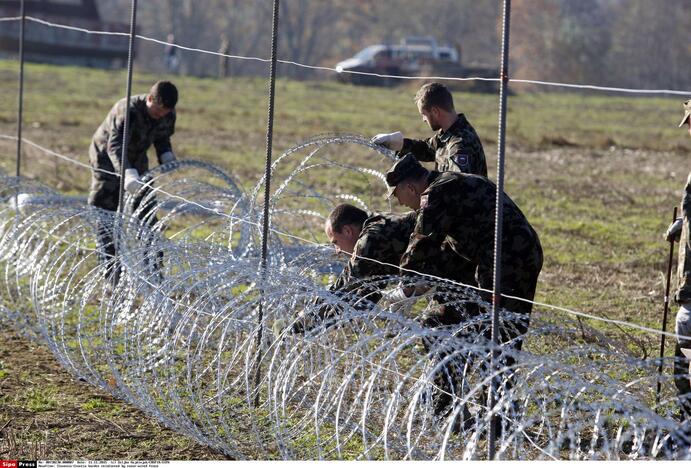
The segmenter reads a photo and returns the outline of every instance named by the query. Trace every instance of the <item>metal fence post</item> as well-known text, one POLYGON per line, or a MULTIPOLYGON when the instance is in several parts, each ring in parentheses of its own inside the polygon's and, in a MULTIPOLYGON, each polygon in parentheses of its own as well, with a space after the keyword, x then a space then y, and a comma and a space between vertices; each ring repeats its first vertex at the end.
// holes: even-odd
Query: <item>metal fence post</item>
MULTIPOLYGON (((510 11, 511 4, 509 0, 504 0, 502 27, 502 54, 500 92, 498 140, 497 186, 495 212, 495 241, 493 290, 492 325, 491 337, 493 346, 490 363, 490 372, 495 373, 498 355, 497 350, 499 343, 499 311, 501 303, 501 266, 502 244, 503 204, 505 141, 506 112, 508 76, 509 39, 510 11)), ((501 421, 496 414, 490 418, 488 453, 489 460, 493 460, 496 455, 497 426, 501 421)), ((488 407, 490 410, 496 405, 497 377, 493 377, 490 385, 488 403, 488 407)))
POLYGON ((21 0, 20 7, 20 14, 21 18, 20 23, 19 46, 19 59, 20 63, 19 82, 18 109, 17 145, 16 152, 16 177, 19 178, 21 174, 22 135, 23 119, 23 99, 24 77, 24 53, 25 31, 25 19, 26 15, 25 8, 25 0, 21 0))
POLYGON ((132 0, 131 7, 130 31, 127 70, 126 101, 125 105, 127 110, 125 113, 123 135, 123 143, 119 175, 120 179, 119 192, 118 213, 123 213, 124 191, 125 161, 126 161, 128 148, 128 136, 130 121, 129 104, 131 97, 131 93, 133 69, 134 46, 136 31, 136 20, 137 0, 132 0))
MULTIPOLYGON (((266 279, 266 269, 268 249, 269 222, 270 224, 269 209, 272 155, 272 145, 275 99, 275 87, 277 56, 278 24, 279 16, 279 0, 273 0, 273 14, 272 35, 268 114, 266 150, 264 203, 262 230, 261 270, 262 282, 266 279)), ((255 407, 259 405, 260 399, 259 385, 261 378, 261 353, 264 315, 263 311, 264 305, 262 297, 259 306, 257 323, 258 327, 256 338, 256 353, 254 386, 256 392, 254 402, 255 407)), ((262 295, 263 297, 263 284, 262 286, 262 295)))

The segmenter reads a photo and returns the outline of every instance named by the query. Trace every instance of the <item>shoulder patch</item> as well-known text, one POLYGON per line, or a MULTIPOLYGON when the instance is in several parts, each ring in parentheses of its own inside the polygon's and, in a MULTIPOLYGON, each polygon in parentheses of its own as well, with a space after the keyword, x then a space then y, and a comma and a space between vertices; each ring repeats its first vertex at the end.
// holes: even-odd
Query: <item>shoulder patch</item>
POLYGON ((420 205, 420 209, 425 208, 428 203, 428 194, 424 194, 421 196, 420 205))
POLYGON ((464 170, 468 168, 470 158, 468 154, 463 153, 459 152, 452 156, 451 159, 460 169, 464 170))

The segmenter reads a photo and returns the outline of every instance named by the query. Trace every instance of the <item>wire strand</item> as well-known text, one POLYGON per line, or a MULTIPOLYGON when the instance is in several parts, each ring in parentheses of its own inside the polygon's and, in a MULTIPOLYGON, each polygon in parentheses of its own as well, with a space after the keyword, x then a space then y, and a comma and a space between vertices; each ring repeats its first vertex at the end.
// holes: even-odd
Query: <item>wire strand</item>
MULTIPOLYGON (((310 65, 290 60, 278 60, 279 63, 296 66, 301 68, 345 74, 349 74, 391 79, 412 80, 476 81, 499 82, 501 78, 473 77, 426 76, 394 75, 358 71, 342 70, 330 67, 310 65)), ((636 94, 659 94, 680 95, 684 96, 691 95, 691 91, 667 89, 649 89, 614 87, 585 84, 566 83, 524 79, 509 78, 509 83, 532 84, 553 87, 561 87, 573 89, 587 89, 596 91, 629 93, 636 94)), ((185 46, 138 34, 136 38, 161 45, 169 46, 187 51, 207 54, 241 60, 270 63, 270 59, 253 56, 233 55, 204 49, 185 46)), ((50 27, 65 29, 90 34, 128 37, 129 33, 121 32, 94 30, 52 22, 31 16, 26 16, 26 20, 50 27)), ((0 21, 16 21, 22 17, 0 17, 0 21)))
MULTIPOLYGON (((538 306, 563 312, 571 315, 603 322, 625 326, 653 334, 666 336, 677 339, 691 340, 691 336, 679 335, 675 333, 665 332, 633 323, 619 320, 606 318, 564 307, 501 293, 501 297, 512 299, 538 306)), ((493 291, 446 278, 401 267, 394 264, 380 261, 376 259, 362 256, 354 255, 357 259, 366 260, 384 266, 397 268, 402 272, 411 273, 437 281, 441 281, 453 285, 474 290, 480 292, 492 293, 493 291)), ((190 204, 203 210, 236 222, 241 222, 260 229, 262 224, 232 215, 209 207, 175 194, 170 193, 158 187, 152 187, 153 191, 190 204)), ((51 155, 79 166, 91 169, 89 165, 82 163, 71 158, 47 149, 25 138, 24 142, 51 155)), ((311 245, 323 247, 325 245, 306 238, 278 230, 274 228, 269 228, 270 233, 311 245)), ((0 135, 0 139, 16 140, 16 137, 5 135, 0 135)), ((102 172, 118 175, 108 171, 102 172)))

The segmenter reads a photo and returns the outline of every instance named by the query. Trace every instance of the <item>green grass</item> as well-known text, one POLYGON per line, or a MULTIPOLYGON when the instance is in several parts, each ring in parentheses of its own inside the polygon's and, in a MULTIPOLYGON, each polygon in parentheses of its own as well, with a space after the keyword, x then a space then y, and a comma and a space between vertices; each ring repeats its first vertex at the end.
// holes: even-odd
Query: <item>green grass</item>
MULTIPOLYGON (((507 143, 511 146, 542 148, 569 145, 582 148, 608 148, 612 146, 660 150, 687 151, 691 146, 685 134, 675 127, 681 107, 679 99, 622 97, 597 94, 585 95, 569 93, 516 94, 509 98, 507 143)), ((175 80, 180 90, 179 115, 175 145, 180 155, 212 161, 243 175, 259 173, 263 162, 267 100, 265 80, 260 78, 235 78, 224 80, 179 77, 175 80)), ((358 87, 334 82, 297 82, 279 78, 276 90, 276 116, 274 149, 278 152, 307 137, 324 132, 349 132, 371 135, 380 131, 399 129, 407 135, 423 137, 429 133, 420 119, 412 100, 416 85, 387 88, 358 87)), ((26 64, 24 135, 62 151, 82 156, 84 162, 91 136, 115 100, 124 95, 125 74, 121 71, 108 71, 26 64)), ((497 125, 497 96, 490 94, 459 93, 455 95, 458 109, 468 115, 489 149, 496 143, 497 125)), ((7 103, 16 103, 17 62, 0 60, 0 85, 7 103)), ((0 131, 14 135, 16 127, 16 107, 9 105, 0 109, 0 131)), ((134 93, 143 93, 158 76, 136 73, 133 86, 134 93)))
POLYGON ((31 388, 26 392, 25 399, 25 405, 30 411, 37 412, 49 411, 55 409, 58 403, 57 396, 59 389, 52 387, 48 387, 46 388, 31 388))
POLYGON ((81 408, 86 411, 90 411, 96 409, 101 409, 108 408, 112 405, 100 398, 91 398, 85 403, 81 405, 81 408))
MULTIPOLYGON (((540 235, 546 257, 535 300, 654 328, 660 327, 663 290, 659 272, 664 271, 668 246, 661 237, 670 219, 672 207, 679 202, 688 167, 691 138, 676 126, 681 112, 680 99, 551 92, 510 95, 507 140, 506 192, 516 201, 540 235)), ((181 96, 174 146, 180 157, 209 161, 231 173, 249 191, 260 177, 264 166, 267 94, 264 78, 207 79, 176 77, 181 96)), ((358 87, 331 82, 300 82, 278 79, 273 158, 295 144, 320 133, 343 132, 369 135, 398 128, 408 136, 430 136, 413 105, 414 84, 393 88, 358 87)), ((27 64, 24 137, 86 163, 89 139, 116 99, 124 94, 125 73, 109 71, 27 64)), ((69 194, 86 194, 90 171, 54 160, 26 146, 22 173, 69 194)), ((491 178, 495 178, 497 127, 497 95, 455 93, 457 108, 468 116, 485 144, 491 178)), ((312 171, 302 181, 319 193, 355 193, 376 207, 384 206, 368 178, 332 171, 312 171)), ((639 330, 627 329, 584 318, 581 322, 624 344, 630 355, 653 357, 660 338, 639 330)), ((0 60, 0 90, 8 103, 16 103, 17 62, 0 60)), ((327 156, 346 163, 386 170, 384 164, 364 151, 346 151, 330 148, 327 156)), ((86 397, 78 405, 82 410, 117 418, 122 407, 103 399, 86 397)), ((25 398, 38 411, 47 411, 53 403, 53 392, 36 390, 25 398)), ((15 134, 16 127, 14 106, 0 107, 0 134, 15 134)), ((563 325, 568 314, 537 306, 533 314, 537 321, 563 325)), ((9 173, 14 171, 14 143, 0 140, 0 167, 9 173)), ((559 350, 560 341, 543 339, 526 342, 527 350, 545 353, 559 350)), ((215 220, 194 226, 192 238, 203 240, 219 230, 215 220)), ((290 231, 303 237, 316 232, 318 240, 326 241, 318 224, 307 221, 290 231)), ((134 93, 144 93, 157 76, 137 73, 134 82, 134 93)), ((287 201, 289 208, 323 209, 315 200, 287 201)), ((168 236, 188 228, 179 218, 169 227, 168 236)), ((360 449, 354 438, 352 447, 345 447, 345 457, 355 457, 360 449)), ((98 320, 98 309, 86 307, 88 318, 98 320)), ((316 440, 306 433, 304 443, 311 450, 316 440)), ((12 378, 4 368, 0 364, 0 379, 12 378)), ((73 326, 77 317, 66 317, 66 325, 73 326)), ((279 171, 278 181, 288 170, 288 164, 279 171)), ((244 294, 243 288, 235 288, 232 295, 244 294)), ((237 410, 242 412, 245 402, 240 401, 237 410)), ((90 345, 96 347, 103 345, 95 340, 90 345)))
MULTIPOLYGON (((675 126, 681 110, 680 99, 549 92, 510 95, 509 99, 506 187, 540 233, 546 259, 538 298, 569 307, 595 310, 617 302, 625 308, 615 314, 655 324, 656 314, 649 303, 622 300, 638 289, 646 292, 656 289, 659 296, 658 273, 663 268, 665 245, 660 240, 672 206, 677 203, 684 173, 684 158, 691 148, 691 138, 675 126), (625 284, 609 291, 608 301, 602 301, 593 280, 600 275, 625 284)), ((227 80, 175 77, 181 94, 174 146, 181 157, 205 160, 225 168, 248 190, 259 179, 264 163, 266 114, 266 79, 236 77, 227 80)), ((430 134, 412 102, 416 84, 387 88, 360 87, 332 82, 300 82, 278 79, 273 157, 296 143, 319 133, 342 132, 370 135, 382 131, 400 129, 407 135, 422 137, 430 134)), ((92 134, 116 99, 124 95, 125 72, 26 64, 25 137, 87 162, 87 148, 92 134)), ((89 171, 55 161, 27 147, 22 172, 69 193, 84 193, 88 187, 89 171)), ((496 159, 497 95, 458 92, 454 94, 458 110, 466 113, 485 144, 492 179, 496 159)), ((336 172, 314 171, 307 182, 317 191, 370 194, 369 180, 361 177, 343 177, 336 172)), ((10 103, 16 96, 17 62, 0 60, 0 86, 10 103)), ((328 157, 385 170, 363 154, 334 150, 328 157)), ((13 106, 0 108, 0 133, 14 134, 16 125, 13 106)), ((134 93, 145 92, 157 76, 137 73, 134 80, 134 93)), ((193 237, 203 239, 215 230, 213 226, 199 225, 193 237)), ((4 157, 0 166, 11 172, 14 159, 4 157)), ((295 234, 306 235, 315 226, 297 226, 295 234)), ((12 154, 13 144, 0 141, 5 154, 12 154)), ((318 208, 313 200, 302 200, 303 207, 318 208)), ((367 202, 376 201, 376 195, 365 195, 367 202)), ((317 227, 318 240, 325 240, 317 227)))

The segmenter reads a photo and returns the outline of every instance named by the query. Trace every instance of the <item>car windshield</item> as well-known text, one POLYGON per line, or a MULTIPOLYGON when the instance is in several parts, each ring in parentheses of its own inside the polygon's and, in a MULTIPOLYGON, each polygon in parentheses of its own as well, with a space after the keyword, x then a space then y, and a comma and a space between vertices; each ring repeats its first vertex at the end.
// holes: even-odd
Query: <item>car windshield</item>
POLYGON ((380 45, 374 45, 366 48, 357 53, 354 58, 361 60, 368 60, 372 58, 378 52, 384 49, 384 47, 380 45))

